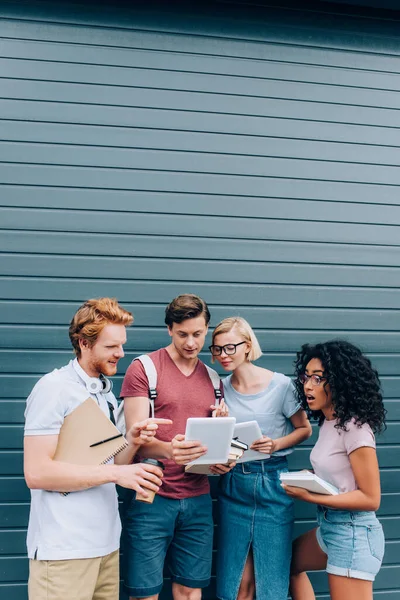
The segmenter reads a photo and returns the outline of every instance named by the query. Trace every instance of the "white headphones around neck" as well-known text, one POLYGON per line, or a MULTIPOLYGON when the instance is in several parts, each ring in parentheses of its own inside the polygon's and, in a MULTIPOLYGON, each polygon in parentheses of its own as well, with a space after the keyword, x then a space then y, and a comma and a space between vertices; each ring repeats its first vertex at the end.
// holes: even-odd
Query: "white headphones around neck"
POLYGON ((112 389, 113 383, 108 378, 101 374, 99 378, 92 377, 88 377, 86 381, 84 381, 87 391, 91 393, 96 394, 100 393, 105 394, 109 393, 112 389))
POLYGON ((76 358, 73 362, 74 369, 84 383, 86 388, 89 393, 94 394, 99 394, 97 393, 105 394, 109 393, 112 389, 113 385, 112 381, 110 380, 102 374, 101 374, 99 378, 95 377, 89 377, 79 364, 76 358))

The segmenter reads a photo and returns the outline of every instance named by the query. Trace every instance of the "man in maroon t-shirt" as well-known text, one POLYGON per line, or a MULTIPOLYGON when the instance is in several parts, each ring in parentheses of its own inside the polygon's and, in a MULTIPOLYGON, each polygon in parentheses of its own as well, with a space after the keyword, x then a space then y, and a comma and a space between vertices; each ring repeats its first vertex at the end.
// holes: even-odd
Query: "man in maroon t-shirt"
MULTIPOLYGON (((124 518, 124 586, 131 599, 140 598, 156 599, 162 587, 164 562, 166 558, 171 573, 173 600, 201 600, 201 589, 209 585, 211 570, 213 523, 208 480, 206 476, 186 473, 183 466, 207 452, 199 442, 185 441, 184 434, 187 417, 209 417, 214 403, 214 389, 205 365, 197 358, 204 344, 210 318, 210 314, 206 303, 198 296, 186 294, 177 297, 167 306, 165 320, 171 340, 170 345, 150 354, 157 371, 157 398, 155 402, 155 417, 172 419, 173 424, 160 428, 155 439, 145 447, 141 455, 161 458, 165 466, 163 485, 152 504, 131 501, 124 518)), ((148 380, 141 361, 134 361, 128 369, 122 386, 121 395, 124 399, 126 427, 149 416, 148 380)))

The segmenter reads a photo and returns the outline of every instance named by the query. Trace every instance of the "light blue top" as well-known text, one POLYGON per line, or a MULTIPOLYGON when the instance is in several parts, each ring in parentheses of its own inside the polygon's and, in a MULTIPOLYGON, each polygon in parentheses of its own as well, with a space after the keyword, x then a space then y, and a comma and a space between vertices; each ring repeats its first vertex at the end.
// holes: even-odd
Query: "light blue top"
MULTIPOLYGON (((274 373, 272 378, 267 388, 255 394, 241 394, 232 387, 230 375, 223 380, 225 402, 229 409, 229 415, 236 418, 237 423, 256 420, 260 427, 263 434, 273 439, 279 438, 287 435, 294 430, 290 420, 291 416, 301 409, 301 404, 294 396, 294 386, 290 378, 280 373, 274 373)), ((274 456, 284 456, 290 454, 293 450, 293 446, 274 453, 274 456)))

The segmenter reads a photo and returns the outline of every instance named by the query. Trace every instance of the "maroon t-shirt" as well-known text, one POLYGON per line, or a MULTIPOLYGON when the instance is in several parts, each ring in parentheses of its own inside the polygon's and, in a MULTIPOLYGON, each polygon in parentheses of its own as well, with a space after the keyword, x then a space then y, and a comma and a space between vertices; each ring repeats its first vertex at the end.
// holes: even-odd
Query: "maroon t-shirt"
MULTIPOLYGON (((157 373, 157 398, 155 402, 155 417, 172 419, 173 424, 160 426, 157 433, 157 439, 168 442, 177 434, 185 434, 187 417, 211 417, 210 407, 215 401, 214 389, 205 365, 199 360, 191 376, 185 376, 176 365, 165 348, 149 354, 154 363, 157 373)), ((172 460, 162 459, 165 467, 163 483, 159 491, 160 495, 168 498, 179 499, 197 496, 209 492, 208 476, 185 473, 184 466, 178 465, 172 460)), ((148 380, 141 362, 136 360, 129 366, 124 379, 121 392, 121 397, 148 397, 148 380)))

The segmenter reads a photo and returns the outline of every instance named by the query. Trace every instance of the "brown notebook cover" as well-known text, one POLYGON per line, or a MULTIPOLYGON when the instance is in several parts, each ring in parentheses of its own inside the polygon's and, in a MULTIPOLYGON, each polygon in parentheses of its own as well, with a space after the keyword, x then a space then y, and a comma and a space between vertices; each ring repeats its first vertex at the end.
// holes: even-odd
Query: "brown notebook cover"
POLYGON ((54 460, 80 465, 99 465, 105 463, 122 450, 128 446, 126 439, 122 436, 116 427, 103 412, 94 399, 89 397, 65 418, 60 431, 54 460), (103 440, 110 440, 93 447, 89 446, 103 440), (113 436, 119 436, 111 440, 113 436))

